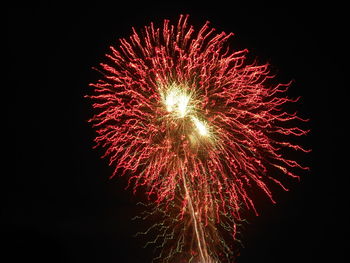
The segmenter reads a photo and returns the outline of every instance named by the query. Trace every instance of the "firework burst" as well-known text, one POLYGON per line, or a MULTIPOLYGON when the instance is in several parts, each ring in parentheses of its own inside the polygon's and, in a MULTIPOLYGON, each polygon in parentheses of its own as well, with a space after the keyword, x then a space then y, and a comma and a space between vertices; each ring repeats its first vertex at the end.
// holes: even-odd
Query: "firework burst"
POLYGON ((297 162, 283 157, 281 149, 286 148, 308 152, 301 146, 288 142, 288 135, 301 136, 307 133, 304 129, 285 124, 293 120, 305 121, 298 117, 282 110, 284 103, 297 101, 283 96, 290 84, 271 84, 273 79, 267 65, 246 64, 247 50, 230 52, 226 42, 234 34, 217 33, 206 24, 197 32, 187 24, 188 16, 181 15, 177 25, 171 25, 167 19, 161 28, 154 27, 153 23, 145 27, 141 35, 134 29, 129 39, 120 39, 119 47, 111 47, 111 53, 107 54, 108 64, 100 64, 104 78, 93 84, 94 94, 88 97, 94 100, 94 107, 98 113, 90 120, 97 131, 96 144, 106 149, 104 157, 108 157, 115 170, 112 176, 119 174, 129 176, 129 185, 135 191, 142 187, 153 204, 152 212, 146 212, 146 217, 158 214, 159 220, 151 229, 157 227, 160 234, 151 243, 158 243, 160 252, 156 260, 169 262, 173 259, 186 262, 220 262, 232 259, 233 242, 225 242, 227 232, 236 241, 237 228, 242 220, 242 211, 251 210, 258 215, 251 193, 260 190, 275 203, 268 185, 270 181, 287 190, 279 178, 283 175, 298 178, 294 170, 307 169, 297 162))

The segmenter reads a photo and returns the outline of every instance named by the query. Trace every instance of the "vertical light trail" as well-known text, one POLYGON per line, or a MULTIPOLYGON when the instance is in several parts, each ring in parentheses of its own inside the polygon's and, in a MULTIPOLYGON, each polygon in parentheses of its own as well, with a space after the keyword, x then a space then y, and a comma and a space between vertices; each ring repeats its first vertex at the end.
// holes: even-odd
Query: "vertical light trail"
POLYGON ((197 240, 197 244, 199 252, 202 262, 208 263, 212 262, 208 254, 207 246, 206 241, 204 236, 204 232, 202 227, 202 223, 199 217, 198 216, 198 211, 195 211, 194 207, 193 206, 191 195, 189 192, 186 181, 185 174, 184 172, 183 174, 183 185, 184 187, 187 201, 189 212, 191 216, 191 222, 192 222, 195 233, 196 238, 197 240))

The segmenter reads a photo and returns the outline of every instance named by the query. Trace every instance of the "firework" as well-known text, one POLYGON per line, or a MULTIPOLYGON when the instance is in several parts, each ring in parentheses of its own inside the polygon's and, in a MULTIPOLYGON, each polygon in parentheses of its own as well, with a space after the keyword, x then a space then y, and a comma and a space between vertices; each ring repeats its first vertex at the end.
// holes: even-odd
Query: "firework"
POLYGON ((298 178, 295 170, 307 168, 283 156, 281 149, 287 148, 308 152, 300 146, 289 142, 288 136, 303 136, 308 132, 292 124, 304 120, 281 109, 285 103, 297 101, 282 96, 291 84, 273 84, 273 78, 267 65, 246 62, 247 50, 230 51, 226 41, 234 34, 217 33, 206 23, 197 33, 187 22, 189 17, 181 15, 177 24, 173 26, 167 19, 161 28, 155 27, 153 23, 144 27, 142 34, 137 33, 135 29, 129 39, 121 39, 118 47, 111 47, 111 53, 106 55, 109 62, 99 64, 104 78, 93 84, 94 94, 90 96, 97 114, 90 120, 97 131, 96 144, 105 148, 104 157, 109 157, 109 164, 115 168, 112 177, 117 174, 129 176, 129 186, 135 191, 142 187, 150 201, 152 209, 146 212, 145 218, 157 215, 159 221, 143 234, 157 227, 159 234, 151 242, 160 248, 159 256, 154 260, 185 262, 219 262, 232 260, 234 247, 231 242, 224 242, 230 236, 237 241, 238 226, 243 219, 242 211, 251 210, 258 215, 251 193, 258 191, 265 193, 268 198, 275 202, 268 185, 272 182, 287 190, 281 182, 282 175, 298 178))

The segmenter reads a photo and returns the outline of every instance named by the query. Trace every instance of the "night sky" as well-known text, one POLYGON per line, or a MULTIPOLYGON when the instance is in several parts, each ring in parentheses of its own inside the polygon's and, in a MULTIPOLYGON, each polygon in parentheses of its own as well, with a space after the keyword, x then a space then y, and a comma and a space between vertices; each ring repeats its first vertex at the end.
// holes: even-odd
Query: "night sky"
POLYGON ((303 117, 312 119, 305 127, 312 129, 308 137, 302 140, 303 145, 313 149, 312 153, 294 155, 312 168, 309 173, 304 173, 300 183, 290 180, 288 193, 278 190, 275 195, 278 202, 275 206, 266 200, 259 200, 259 217, 251 216, 242 239, 244 245, 237 263, 264 262, 345 262, 349 246, 348 183, 348 140, 344 140, 348 119, 348 61, 349 46, 346 41, 348 30, 346 23, 348 16, 344 6, 301 6, 289 5, 274 7, 247 5, 243 7, 218 1, 179 3, 175 1, 141 4, 125 0, 130 3, 101 6, 82 6, 78 8, 67 6, 45 6, 28 9, 7 9, 7 48, 2 52, 10 60, 4 65, 8 70, 6 84, 2 84, 2 102, 5 106, 6 119, 3 140, 9 147, 4 163, 1 187, 1 257, 12 259, 4 262, 120 262, 151 263, 152 249, 143 249, 143 241, 133 237, 136 231, 146 228, 149 224, 131 221, 138 213, 137 202, 142 200, 142 195, 133 196, 130 190, 125 190, 126 178, 107 179, 113 170, 105 159, 100 159, 103 149, 92 149, 95 134, 87 121, 93 114, 90 103, 84 96, 92 91, 88 84, 97 80, 101 76, 91 68, 106 60, 104 56, 120 37, 129 37, 133 25, 137 30, 153 21, 159 26, 165 17, 175 22, 181 13, 190 15, 190 22, 198 30, 208 19, 218 31, 235 32, 229 46, 236 50, 248 48, 250 59, 257 58, 259 63, 270 63, 279 83, 295 80, 287 95, 291 97, 303 96, 295 107, 303 117))

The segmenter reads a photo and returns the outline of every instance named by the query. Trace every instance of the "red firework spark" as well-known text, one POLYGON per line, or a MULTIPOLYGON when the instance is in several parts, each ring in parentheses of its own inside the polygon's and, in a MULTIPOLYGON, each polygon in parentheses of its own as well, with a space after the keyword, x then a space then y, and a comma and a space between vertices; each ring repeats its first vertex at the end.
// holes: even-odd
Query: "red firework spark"
MULTIPOLYGON (((177 249, 167 254, 167 260, 178 252, 188 251, 190 260, 205 262, 219 262, 222 249, 226 255, 230 253, 227 245, 220 245, 222 240, 219 229, 227 229, 235 239, 238 223, 242 218, 242 211, 250 209, 257 213, 251 193, 259 188, 275 203, 268 187, 269 180, 286 189, 279 180, 277 170, 288 176, 299 178, 294 172, 295 168, 307 169, 293 160, 286 159, 281 153, 281 149, 290 148, 307 152, 304 148, 279 138, 304 135, 308 132, 298 127, 289 127, 285 124, 292 120, 303 120, 293 114, 282 111, 284 103, 297 101, 283 96, 290 84, 270 85, 272 78, 267 65, 246 64, 247 50, 231 52, 225 44, 233 34, 217 33, 206 24, 197 33, 187 23, 188 16, 181 16, 176 26, 165 20, 162 28, 156 28, 152 23, 144 28, 143 34, 139 35, 134 28, 130 39, 121 39, 119 47, 111 47, 111 53, 106 55, 110 63, 101 65, 104 78, 93 84, 95 94, 89 97, 95 100, 93 106, 99 112, 91 120, 97 131, 96 143, 106 149, 104 157, 109 157, 110 163, 115 169, 113 176, 118 173, 129 176, 129 185, 133 185, 134 191, 143 186, 149 199, 153 200, 158 210, 176 219, 177 225, 182 224, 182 231, 190 231, 191 242, 184 241, 183 234, 178 234, 177 249)), ((167 229, 164 233, 173 238, 176 234, 167 229)))

